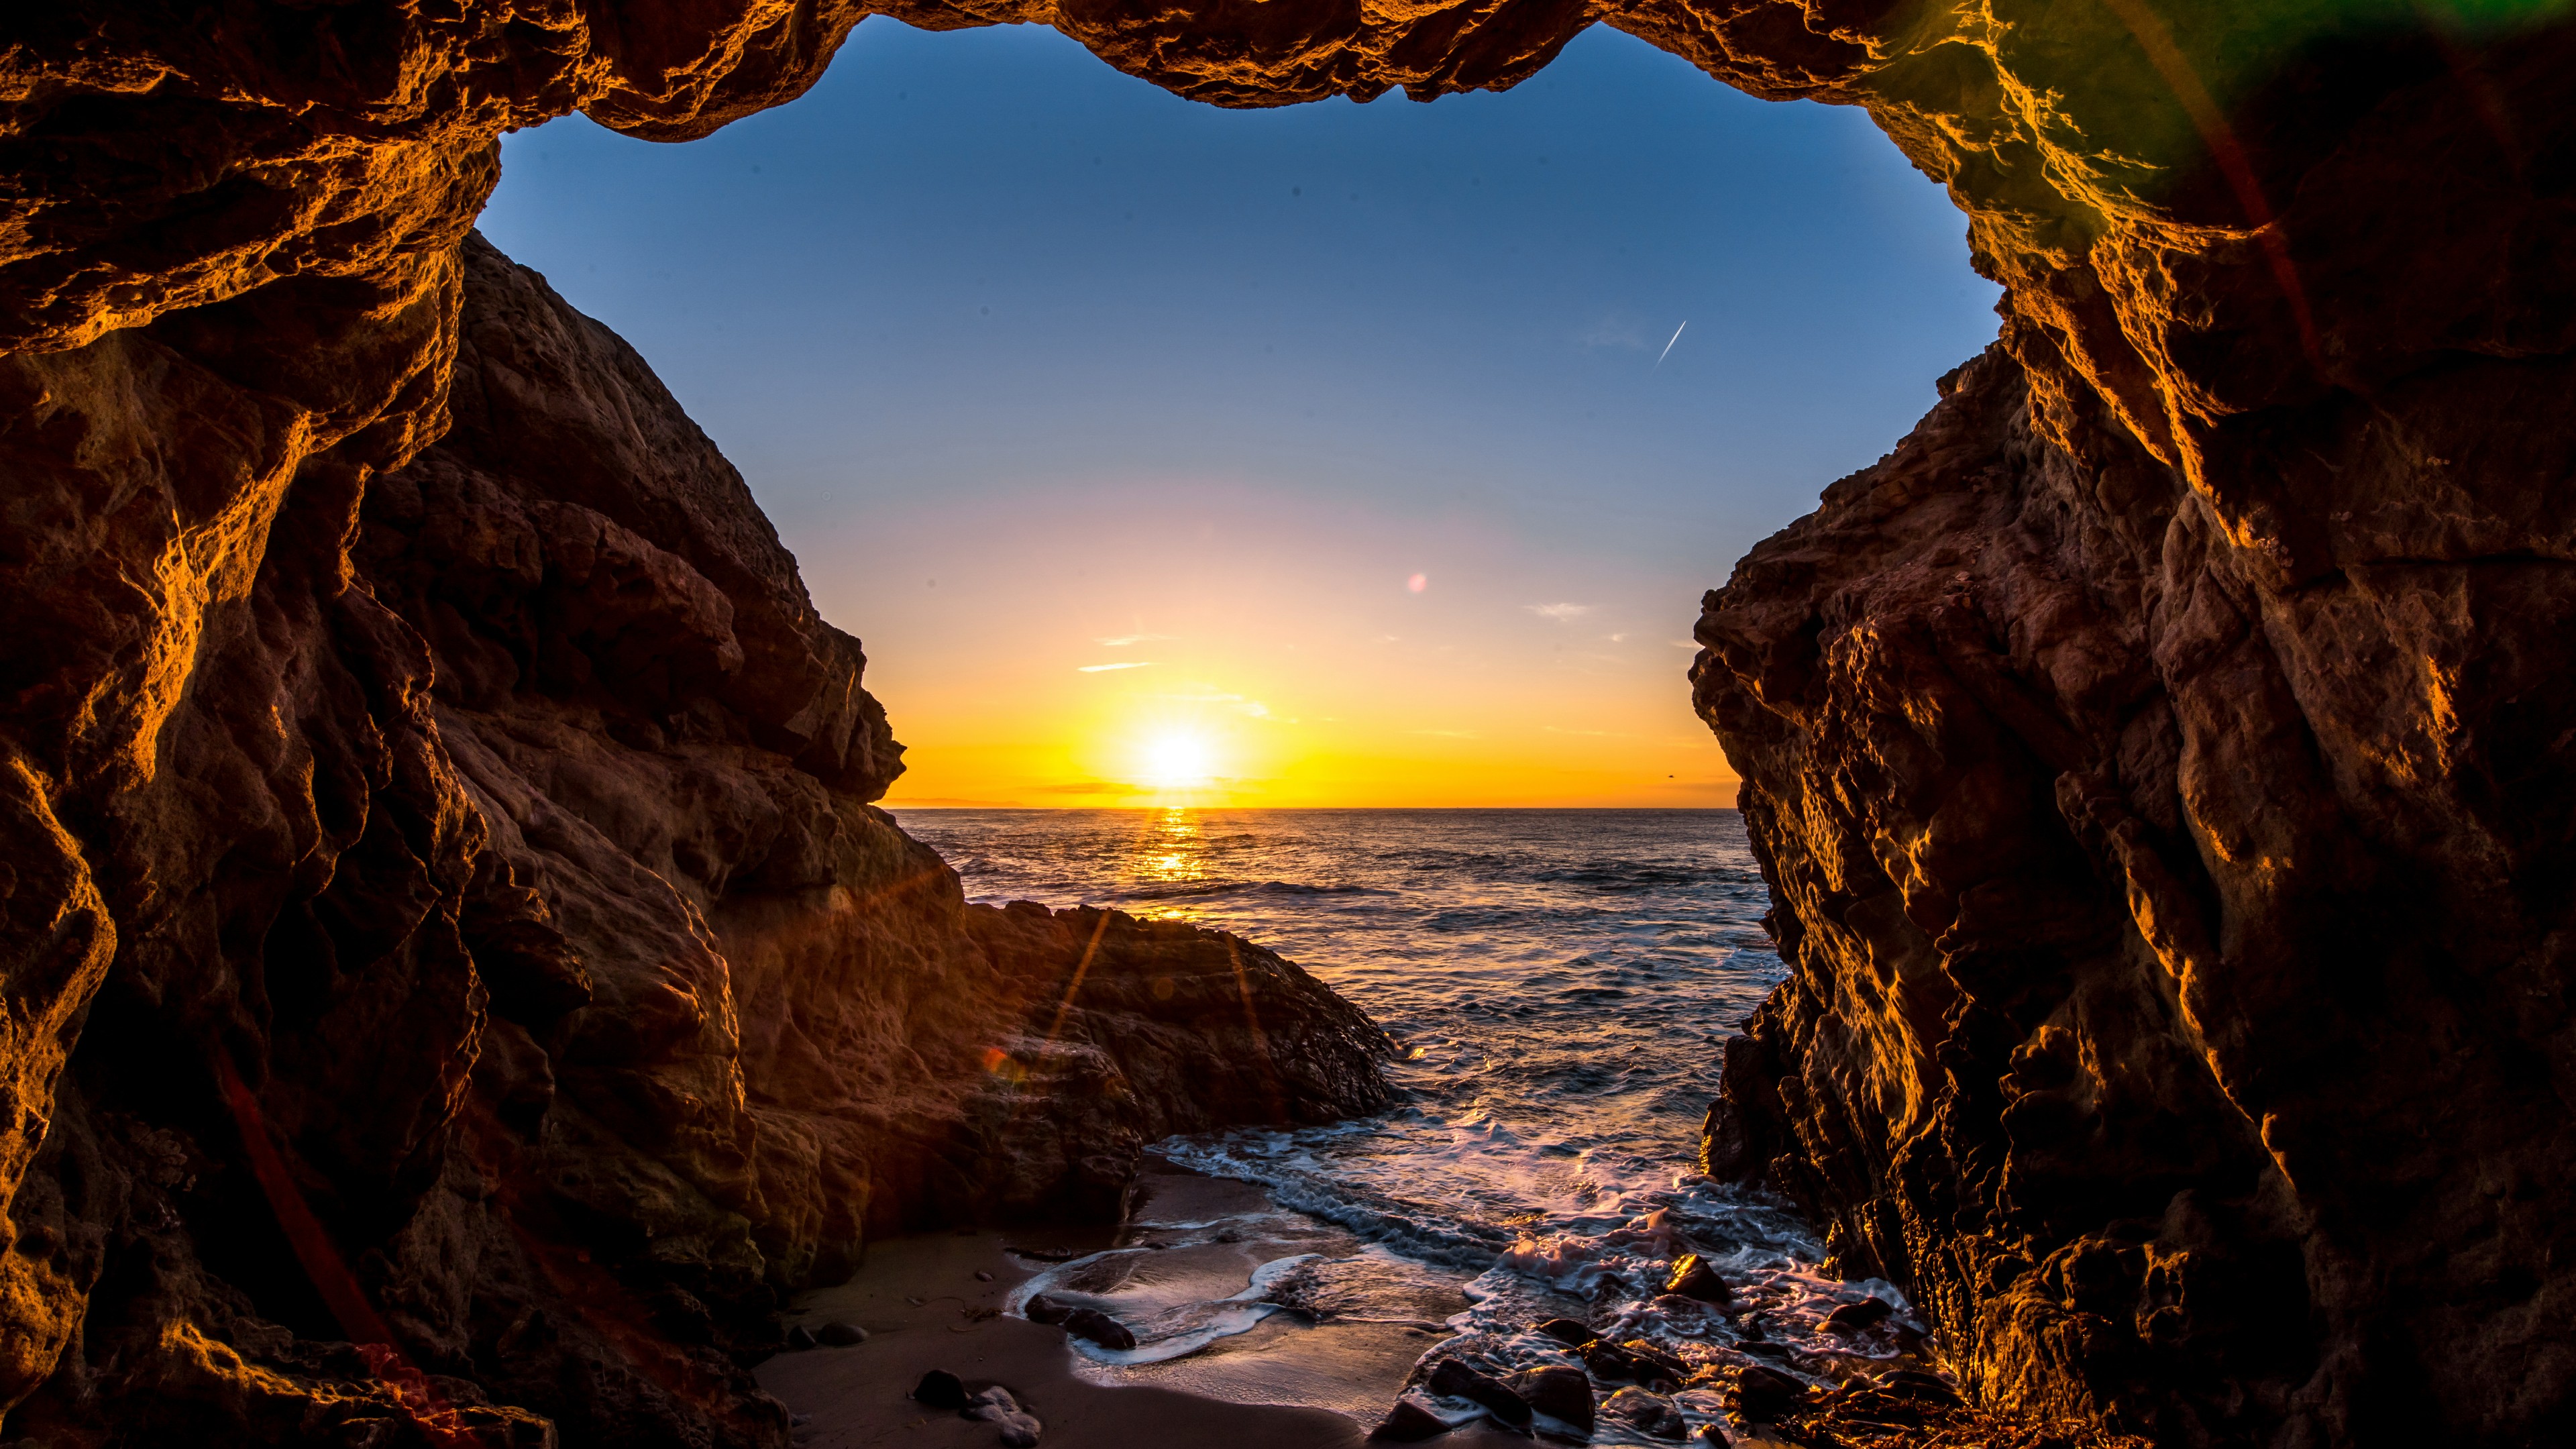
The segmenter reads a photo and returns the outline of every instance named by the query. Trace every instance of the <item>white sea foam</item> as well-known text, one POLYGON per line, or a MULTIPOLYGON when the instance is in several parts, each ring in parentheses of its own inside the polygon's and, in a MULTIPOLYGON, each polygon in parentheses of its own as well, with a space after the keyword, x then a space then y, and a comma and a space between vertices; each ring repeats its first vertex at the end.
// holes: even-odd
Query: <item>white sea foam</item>
MULTIPOLYGON (((1496 1371, 1572 1359, 1530 1326, 1549 1317, 1574 1317, 1609 1340, 1646 1339, 1692 1367, 1752 1362, 1818 1381, 1894 1355, 1922 1328, 1889 1284, 1837 1282, 1817 1272, 1823 1248, 1783 1204, 1690 1175, 1700 1116, 1715 1093, 1721 1044, 1785 971, 1759 927, 1768 896, 1733 812, 943 812, 906 815, 904 825, 957 859, 976 898, 1103 904, 1222 927, 1273 947, 1370 1011, 1408 1050, 1388 1068, 1400 1100, 1379 1118, 1294 1130, 1247 1129, 1161 1143, 1176 1164, 1264 1186, 1274 1204, 1310 1219, 1305 1230, 1239 1220, 1154 1224, 1155 1254, 1208 1264, 1211 1237, 1338 1229, 1319 1254, 1231 1264, 1230 1276, 1178 1271, 1086 1299, 1126 1321, 1141 1341, 1128 1357, 1085 1346, 1100 1362, 1155 1362, 1252 1329, 1294 1301, 1305 1311, 1380 1321, 1442 1320, 1458 1334, 1434 1351, 1469 1355, 1496 1371), (1696 1251, 1737 1289, 1725 1313, 1659 1293, 1678 1255, 1696 1251), (1869 1295, 1897 1309, 1887 1325, 1847 1339, 1821 1331, 1824 1314, 1869 1295)), ((1684 1417, 1707 1417, 1716 1404, 1682 1395, 1684 1417)), ((1078 1282, 1065 1263, 1039 1281, 1078 1282)))

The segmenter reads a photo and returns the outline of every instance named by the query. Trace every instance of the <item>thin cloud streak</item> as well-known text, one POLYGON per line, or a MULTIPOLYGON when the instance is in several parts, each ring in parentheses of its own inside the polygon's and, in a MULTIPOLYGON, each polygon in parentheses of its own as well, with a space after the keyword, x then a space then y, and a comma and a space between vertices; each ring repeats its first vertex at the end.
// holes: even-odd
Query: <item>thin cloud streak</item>
POLYGON ((1524 605, 1524 610, 1559 623, 1565 623, 1592 611, 1595 606, 1565 602, 1547 604, 1524 605))
POLYGON ((1147 667, 1152 667, 1154 661, 1124 661, 1077 667, 1079 672, 1090 673, 1113 671, 1147 667))

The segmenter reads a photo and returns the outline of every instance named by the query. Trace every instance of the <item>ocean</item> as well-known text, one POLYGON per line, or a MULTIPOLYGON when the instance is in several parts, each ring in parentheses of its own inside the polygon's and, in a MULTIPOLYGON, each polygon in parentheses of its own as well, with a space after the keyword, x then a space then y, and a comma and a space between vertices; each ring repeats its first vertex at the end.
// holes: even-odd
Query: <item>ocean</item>
MULTIPOLYGON (((1722 810, 1158 810, 899 810, 902 825, 953 863, 973 900, 1102 905, 1229 930, 1281 952, 1366 1010, 1400 1042, 1396 1106, 1376 1118, 1297 1130, 1244 1130, 1167 1140, 1157 1150, 1180 1166, 1265 1188, 1269 1220, 1144 1224, 1129 1245, 1049 1270, 1024 1290, 1103 1307, 1138 1332, 1132 1351, 1075 1343, 1108 1374, 1181 1359, 1281 1314, 1438 1328, 1446 1347, 1497 1369, 1569 1361, 1532 1323, 1564 1316, 1661 1348, 1688 1368, 1750 1362, 1820 1383, 1912 1358, 1922 1327, 1890 1284, 1837 1282, 1817 1272, 1822 1246, 1784 1203, 1695 1175, 1698 1126, 1716 1091, 1721 1045, 1785 974, 1760 924, 1768 898, 1737 812, 1722 810), (1222 1243, 1271 1243, 1279 1255, 1204 1273, 1144 1272, 1119 1256, 1222 1243), (1734 1302, 1714 1307, 1660 1292, 1673 1260, 1695 1249, 1735 1288, 1734 1302), (1825 1313, 1874 1296, 1895 1311, 1864 1334, 1823 1332, 1825 1313)), ((1715 1416, 1717 1396, 1685 1389, 1672 1400, 1688 1419, 1715 1416)), ((1605 1423, 1595 1442, 1623 1443, 1621 1426, 1605 1423)), ((1358 1417, 1385 1406, 1335 1404, 1358 1417)))

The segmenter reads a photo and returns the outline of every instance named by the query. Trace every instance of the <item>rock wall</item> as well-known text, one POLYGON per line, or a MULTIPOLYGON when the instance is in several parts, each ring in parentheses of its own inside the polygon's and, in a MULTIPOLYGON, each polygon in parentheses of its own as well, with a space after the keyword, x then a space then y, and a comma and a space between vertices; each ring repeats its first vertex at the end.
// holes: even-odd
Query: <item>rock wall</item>
POLYGON ((2027 215, 1973 216, 1980 260, 2012 287, 1999 346, 1945 381, 1940 407, 1888 459, 1827 489, 1820 511, 1753 550, 1703 611, 1695 699, 1746 780, 1742 804, 1775 894, 1775 930, 1794 975, 1731 1046, 1705 1153, 1712 1172, 1773 1180, 1825 1222, 1843 1267, 1903 1281, 1931 1308, 1952 1358, 1991 1403, 2086 1415, 2175 1444, 2540 1444, 2576 1434, 2576 1138, 2567 866, 2576 835, 2571 635, 2576 384, 2565 273, 2532 263, 2569 247, 2570 108, 2541 70, 2568 54, 2564 32, 2517 33, 2487 49, 2461 32, 2316 39, 2205 125, 2215 175, 2034 274, 2027 215), (2184 222, 2268 197, 2275 211, 2251 236, 2184 222))
MULTIPOLYGON (((1529 0, 1108 4, 905 0, 882 11, 921 26, 1051 23, 1131 74, 1220 105, 1511 85, 1592 22, 1621 26, 1756 94, 1861 105, 1966 212, 1974 264, 2006 285, 2003 337, 1908 444, 1750 560, 1704 618, 1697 696, 1739 764, 1796 976, 1733 1054, 1711 1165, 1771 1173, 1832 1227, 1849 1264, 1886 1268, 1928 1303, 1960 1368, 1990 1397, 2144 1424, 2173 1443, 2534 1442, 2568 1430, 2568 774, 2569 351, 2576 346, 2568 30, 2552 0, 1529 0)), ((599 1133, 601 1172, 565 1180, 566 1242, 624 1221, 687 1297, 608 1359, 696 1366, 546 1388, 642 1424, 718 1414, 735 1284, 827 1252, 851 1197, 850 1146, 943 1118, 947 1077, 839 1043, 973 1039, 958 998, 894 985, 997 959, 907 915, 945 879, 859 804, 894 766, 849 644, 816 622, 738 489, 718 500, 683 424, 621 391, 637 367, 465 247, 505 130, 578 109, 634 135, 681 140, 801 91, 865 11, 826 0, 287 4, 66 0, 0 21, 0 507, 0 803, 0 1182, 17 1229, 0 1274, 0 1398, 40 1407, 137 1363, 248 1418, 316 1413, 318 1385, 412 1381, 320 1363, 282 1389, 225 1354, 300 1352, 410 1264, 518 1211, 453 1142, 599 1133), (520 434, 578 447, 542 487, 506 462, 520 434), (314 1253, 342 1239, 391 1246, 335 1275, 314 1253), (198 1261, 217 1238, 268 1244, 238 1265, 198 1261)), ((865 1155, 872 1203, 926 1193, 949 1156, 921 1142, 865 1155)), ((456 1298, 385 1310, 456 1340, 456 1298)))
MULTIPOLYGON (((445 438, 358 490, 333 449, 300 466, 237 595, 207 607, 195 670, 176 684, 151 771, 112 803, 92 887, 116 933, 107 963, 71 955, 96 992, 60 1033, 69 1056, 12 1204, 10 1434, 68 1446, 134 1442, 784 1444, 786 1421, 741 1369, 777 1346, 783 1293, 848 1271, 869 1234, 904 1226, 1037 1214, 1115 1216, 1148 1140, 1236 1122, 1312 1122, 1383 1106, 1382 1032, 1291 964, 1234 938, 1104 912, 966 906, 955 874, 868 804, 902 768, 854 640, 823 623, 746 487, 626 346, 476 238, 456 256, 461 302, 445 438)), ((190 371, 177 350, 120 334, 124 387, 58 385, 34 410, 82 458, 115 429, 178 426, 136 410, 136 379, 190 371)), ((235 436, 189 439, 201 464, 235 436)))

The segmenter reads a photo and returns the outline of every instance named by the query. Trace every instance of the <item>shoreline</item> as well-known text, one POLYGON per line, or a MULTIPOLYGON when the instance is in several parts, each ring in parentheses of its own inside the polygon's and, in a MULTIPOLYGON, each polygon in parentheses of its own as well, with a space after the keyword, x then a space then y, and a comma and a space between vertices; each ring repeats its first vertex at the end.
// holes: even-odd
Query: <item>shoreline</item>
MULTIPOLYGON (((1155 1160, 1140 1180, 1141 1198, 1126 1225, 1073 1228, 1036 1226, 915 1233, 872 1243, 849 1282, 800 1294, 788 1311, 789 1323, 813 1329, 836 1319, 866 1330, 865 1343, 782 1352, 755 1368, 756 1381, 800 1419, 794 1442, 815 1449, 902 1445, 933 1449, 982 1449, 1001 1442, 997 1426, 915 1403, 908 1394, 925 1372, 954 1372, 971 1391, 999 1383, 1045 1426, 1039 1442, 1057 1449, 1155 1449, 1168 1445, 1224 1444, 1229 1449, 1358 1449, 1399 1393, 1419 1356, 1450 1333, 1374 1323, 1307 1323, 1276 1313, 1251 1330, 1162 1363, 1115 1371, 1080 1358, 1060 1329, 1001 1314, 1012 1290, 1052 1265, 1014 1255, 1012 1248, 1091 1251, 1125 1240, 1153 1214, 1189 1216, 1264 1195, 1251 1185, 1205 1176, 1155 1160)), ((1531 1442, 1478 1425, 1442 1435, 1442 1445, 1486 1449, 1531 1442)))

